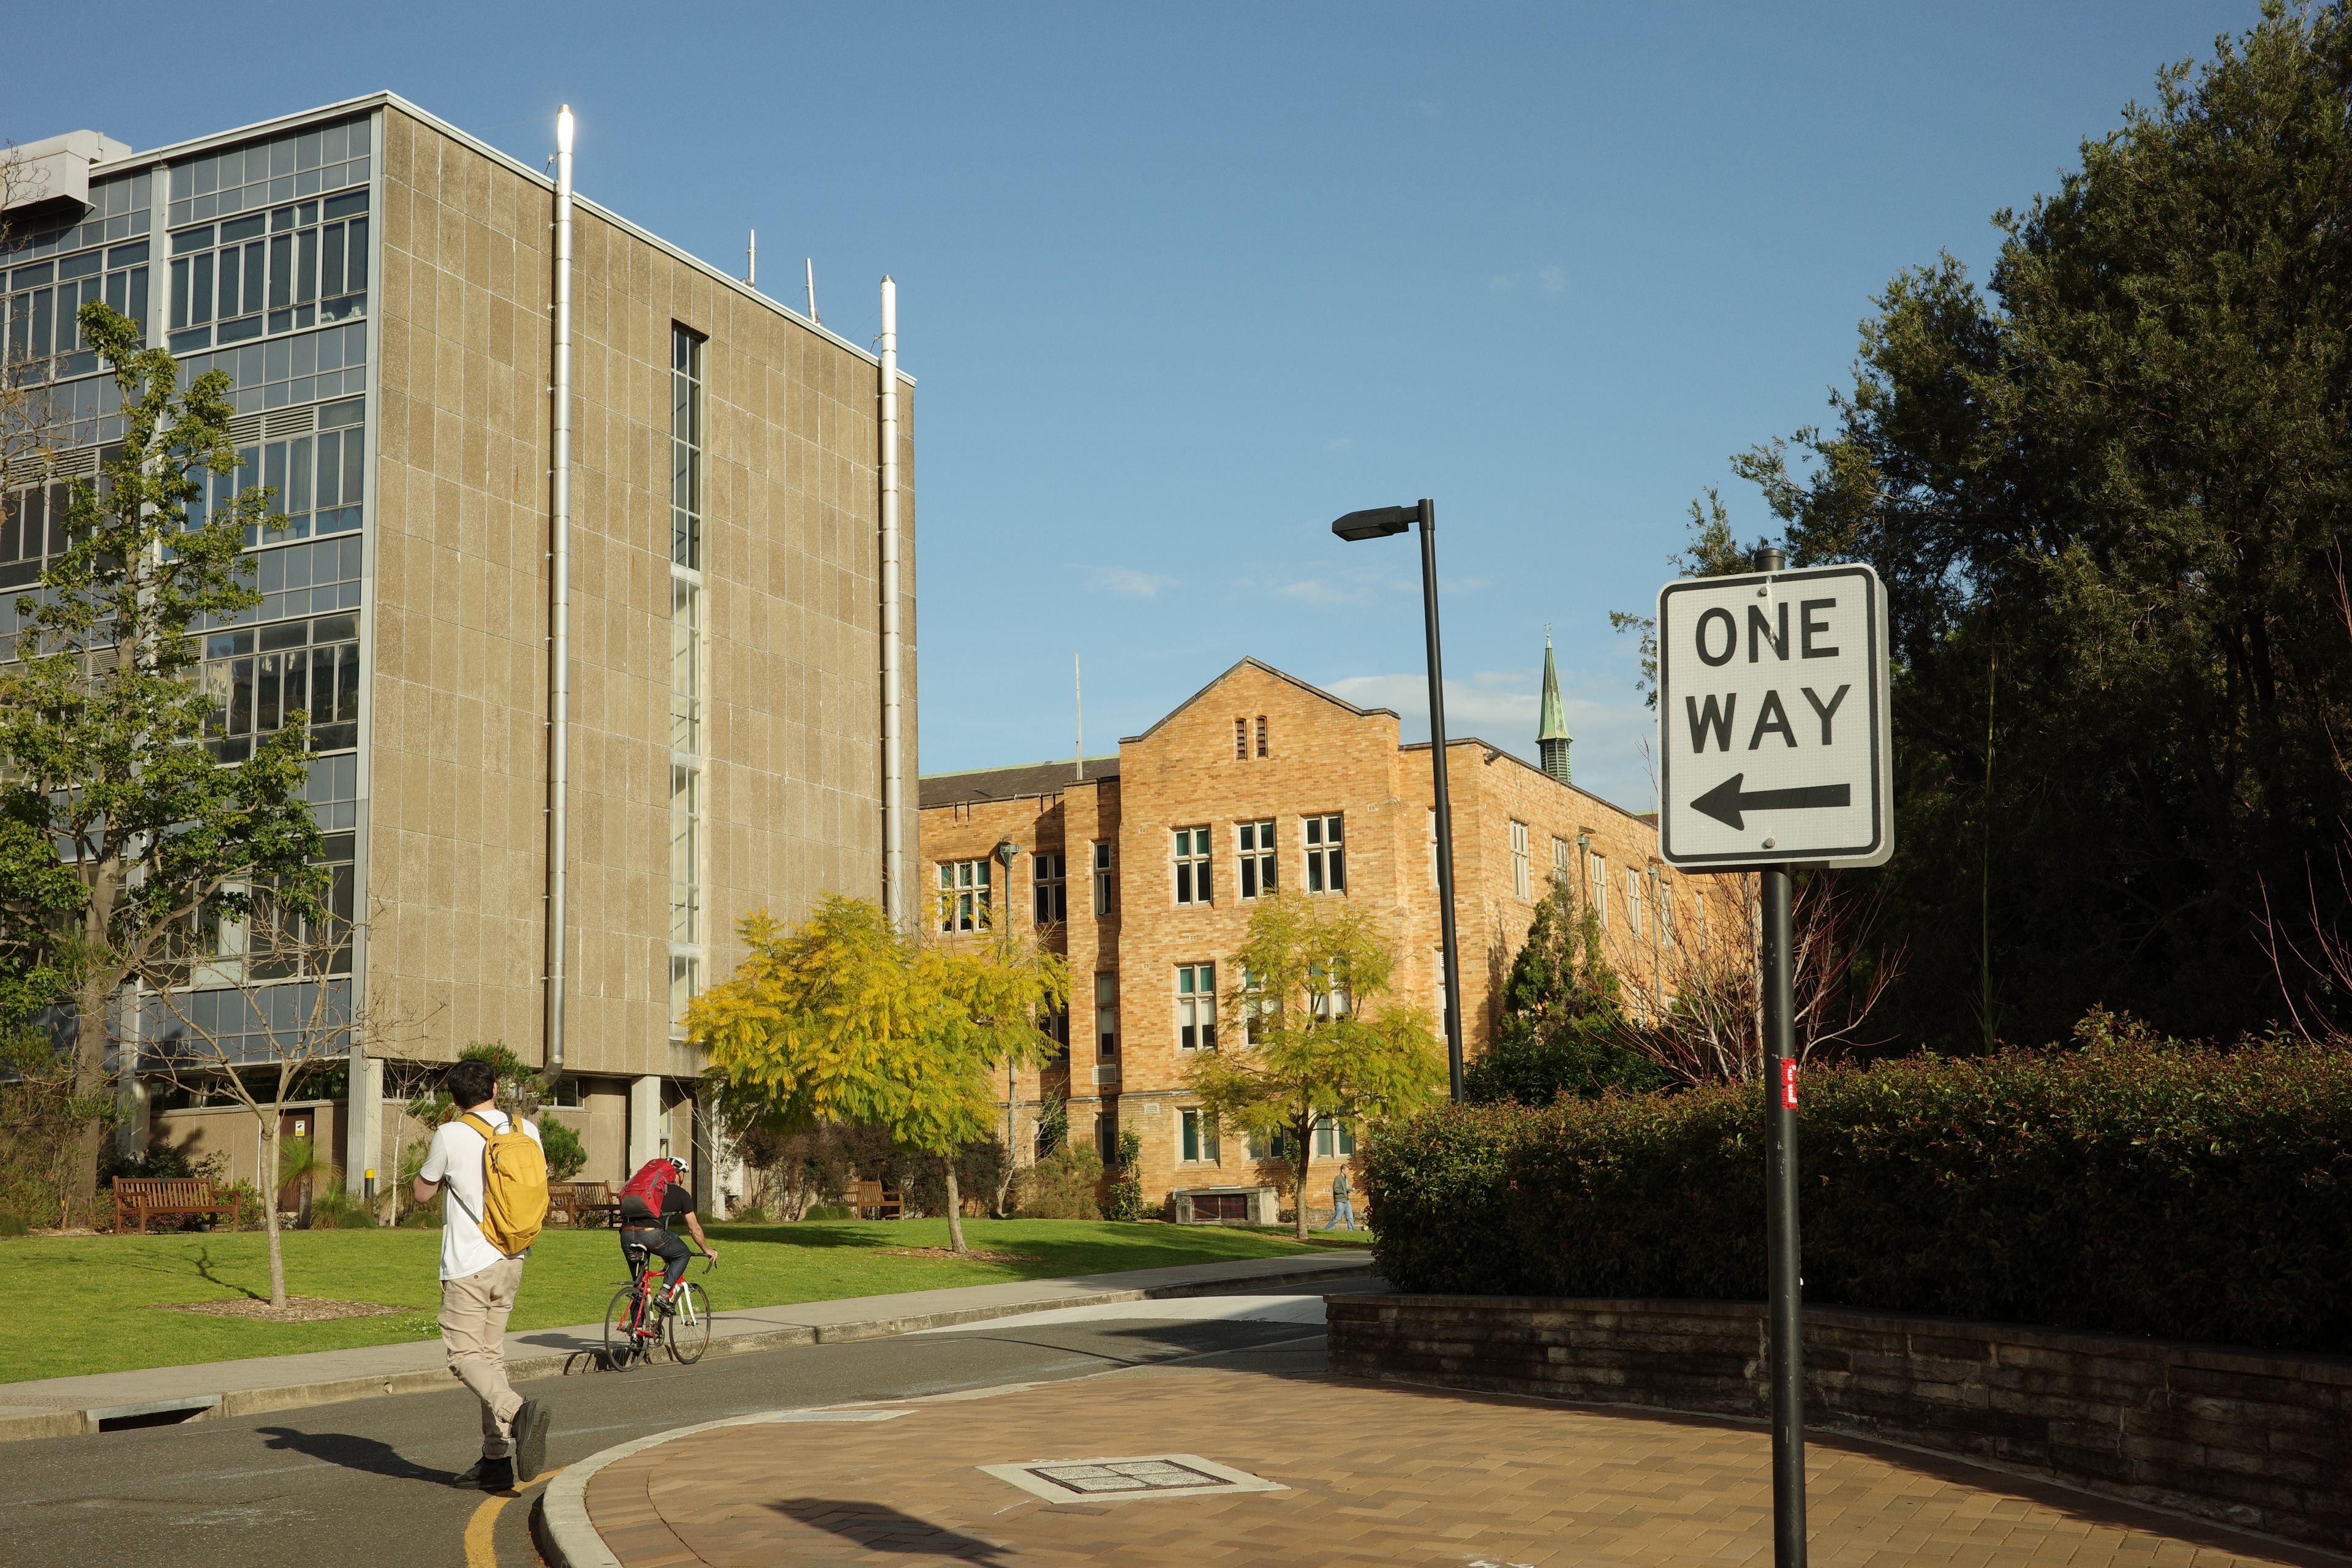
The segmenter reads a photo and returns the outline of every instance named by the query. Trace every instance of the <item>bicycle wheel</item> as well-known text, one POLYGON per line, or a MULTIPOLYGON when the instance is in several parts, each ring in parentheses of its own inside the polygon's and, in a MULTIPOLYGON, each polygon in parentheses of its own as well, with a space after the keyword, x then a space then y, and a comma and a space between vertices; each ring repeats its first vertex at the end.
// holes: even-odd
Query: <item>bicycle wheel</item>
POLYGON ((671 1358, 681 1363, 691 1364, 700 1360, 708 1347, 711 1331, 710 1310, 708 1296, 700 1285, 688 1281, 682 1286, 676 1311, 667 1319, 667 1334, 671 1358))
POLYGON ((604 1316, 603 1339, 605 1362, 608 1368, 614 1371, 625 1370, 645 1352, 646 1343, 635 1334, 638 1300, 634 1286, 624 1286, 614 1296, 604 1316))

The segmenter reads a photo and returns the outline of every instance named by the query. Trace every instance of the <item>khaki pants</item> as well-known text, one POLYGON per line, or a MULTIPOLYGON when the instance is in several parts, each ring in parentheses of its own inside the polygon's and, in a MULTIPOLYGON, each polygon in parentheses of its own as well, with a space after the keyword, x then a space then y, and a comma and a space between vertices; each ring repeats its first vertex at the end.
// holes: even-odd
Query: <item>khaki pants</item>
POLYGON ((439 1322, 450 1372, 476 1394, 482 1406, 483 1457, 504 1458, 510 1453, 511 1421, 523 1402, 509 1386, 503 1365, 502 1341, 522 1275, 523 1258, 505 1259, 465 1278, 443 1281, 439 1322))

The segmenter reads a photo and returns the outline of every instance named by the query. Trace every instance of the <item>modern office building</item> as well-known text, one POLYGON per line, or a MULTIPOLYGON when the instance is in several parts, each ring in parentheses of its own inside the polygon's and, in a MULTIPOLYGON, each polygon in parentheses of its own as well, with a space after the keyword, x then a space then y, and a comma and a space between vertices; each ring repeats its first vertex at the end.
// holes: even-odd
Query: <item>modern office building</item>
MULTIPOLYGON (((1075 979, 1066 1061, 1015 1079, 1008 1116, 1016 1163, 1033 1157, 1037 1111, 1045 1096, 1067 1097, 1072 1128, 1092 1127, 1107 1154, 1122 1130, 1139 1133, 1145 1203, 1160 1205, 1176 1190, 1282 1182, 1282 1165, 1209 1123, 1183 1087, 1189 1061, 1216 1046, 1220 997, 1256 900, 1282 888, 1370 908, 1400 956, 1395 990, 1443 1018, 1443 958, 1430 745, 1402 744, 1394 711, 1360 709, 1255 659, 1244 659, 1111 755, 922 778, 921 850, 931 889, 929 927, 941 941, 971 941, 1000 921, 1037 931, 1068 960, 1075 979)), ((1576 878, 1601 923, 1604 952, 1633 1005, 1667 997, 1698 943, 1747 940, 1736 902, 1714 878, 1687 878, 1659 861, 1655 824, 1568 783, 1568 738, 1548 649, 1541 710, 1541 769, 1477 738, 1450 739, 1447 749, 1465 1054, 1474 1058, 1494 1037, 1503 984, 1552 876, 1576 878)), ((1329 1207, 1329 1180, 1353 1148, 1349 1127, 1318 1129, 1307 1192, 1310 1213, 1329 1207)))
MULTIPOLYGON (((47 479, 8 495, 0 589, 29 584, 62 541, 47 521, 120 428, 112 381, 74 338, 74 307, 101 297, 135 318, 194 374, 229 373, 245 467, 214 498, 268 484, 290 525, 250 542, 261 608, 206 631, 203 678, 216 698, 212 746, 227 760, 306 705, 317 730, 310 792, 335 866, 337 899, 359 923, 347 981, 361 1025, 342 1092, 305 1109, 305 1125, 340 1151, 349 1184, 396 1169, 402 1106, 427 1065, 484 1040, 565 1069, 557 1111, 585 1135, 593 1179, 702 1137, 691 1103, 698 1060, 678 1026, 688 997, 737 962, 736 920, 760 906, 793 915, 829 889, 889 898, 888 868, 914 858, 918 828, 895 804, 896 779, 916 763, 911 379, 897 374, 887 280, 880 357, 570 190, 568 114, 561 160, 509 156, 386 92, 141 153, 88 132, 24 147, 5 276, 10 355, 44 364, 69 425, 47 479)), ((249 1120, 207 1105, 204 1086, 146 1079, 123 1132, 255 1157, 249 1120)), ((217 1031, 257 1022, 239 992, 198 998, 217 1031)))

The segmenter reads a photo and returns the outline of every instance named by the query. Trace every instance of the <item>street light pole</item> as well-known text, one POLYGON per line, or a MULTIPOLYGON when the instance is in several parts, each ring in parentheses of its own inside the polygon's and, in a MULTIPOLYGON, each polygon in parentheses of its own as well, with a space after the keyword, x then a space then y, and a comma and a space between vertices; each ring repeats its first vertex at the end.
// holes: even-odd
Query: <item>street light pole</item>
POLYGON ((1349 513, 1332 523, 1333 532, 1343 540, 1353 541, 1393 535, 1419 524, 1427 668, 1430 700, 1437 867, 1441 909, 1442 968, 1452 1100, 1458 1105, 1465 1098, 1465 1071, 1450 808, 1442 679, 1442 656, 1433 534, 1434 501, 1423 497, 1415 507, 1391 507, 1349 513))
MULTIPOLYGON (((995 856, 1004 869, 1003 898, 1000 902, 997 927, 1000 942, 1010 942, 1013 916, 1013 867, 1021 848, 1007 837, 995 847, 995 856)), ((1008 1172, 1016 1165, 1016 1069, 1014 1058, 1007 1054, 1007 1128, 1005 1149, 1008 1172)))

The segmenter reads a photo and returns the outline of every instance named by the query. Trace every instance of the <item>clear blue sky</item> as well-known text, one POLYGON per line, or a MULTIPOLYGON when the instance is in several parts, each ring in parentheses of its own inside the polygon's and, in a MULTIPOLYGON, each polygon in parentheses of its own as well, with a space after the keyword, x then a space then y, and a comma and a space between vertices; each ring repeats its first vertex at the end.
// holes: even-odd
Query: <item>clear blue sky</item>
POLYGON ((1071 656, 1084 653, 1088 751, 1138 731, 1246 653, 1425 728, 1416 562, 1409 540, 1343 546, 1327 527, 1344 510, 1436 498, 1452 727, 1531 755, 1544 625, 1553 626, 1581 782, 1638 810, 1651 804, 1633 655, 1606 612, 1648 607, 1697 492, 1720 484, 1745 534, 1761 530, 1761 505, 1728 476, 1729 453, 1823 416, 1827 388, 1845 381, 1869 299, 1896 270, 1949 249, 1979 273, 1996 247, 1990 213, 2029 202, 2174 60, 2255 19, 2252 0, 1777 5, 519 5, 37 6, 14 23, 0 137, 21 142, 89 126, 142 148, 386 87, 534 164, 551 152, 555 105, 575 107, 581 190, 717 264, 740 268, 745 229, 761 231, 764 284, 796 301, 801 258, 814 257, 825 322, 860 342, 876 331, 878 276, 900 280, 903 363, 918 377, 922 762, 928 772, 1039 760, 1072 750, 1071 656))

